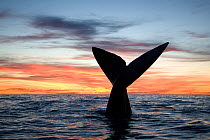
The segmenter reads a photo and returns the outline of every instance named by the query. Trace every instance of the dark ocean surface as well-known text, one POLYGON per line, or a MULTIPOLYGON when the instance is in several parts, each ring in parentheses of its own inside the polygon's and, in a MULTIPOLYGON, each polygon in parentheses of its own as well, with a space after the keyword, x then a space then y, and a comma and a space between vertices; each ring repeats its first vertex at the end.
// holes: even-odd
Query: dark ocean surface
POLYGON ((111 120, 105 117, 104 114, 109 95, 0 95, 0 139, 93 139, 97 140, 104 139, 144 139, 167 140, 184 140, 188 139, 193 140, 210 140, 210 96, 198 95, 129 95, 130 100, 133 112, 133 114, 130 119, 111 120))

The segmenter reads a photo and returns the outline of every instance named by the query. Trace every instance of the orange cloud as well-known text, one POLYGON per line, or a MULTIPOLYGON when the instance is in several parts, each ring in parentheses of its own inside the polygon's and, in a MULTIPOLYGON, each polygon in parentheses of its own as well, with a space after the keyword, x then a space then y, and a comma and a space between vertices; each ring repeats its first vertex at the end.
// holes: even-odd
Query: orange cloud
POLYGON ((14 93, 20 92, 20 93, 24 92, 41 93, 39 92, 47 93, 51 92, 52 93, 58 92, 59 93, 90 93, 92 92, 96 93, 96 89, 102 91, 107 91, 106 87, 109 87, 110 84, 105 79, 105 77, 102 72, 99 68, 83 67, 63 66, 55 65, 33 64, 18 64, 17 63, 13 64, 4 66, 0 66, 0 70, 1 74, 0 77, 1 85, 0 83, 1 94, 5 90, 6 92, 14 90, 14 93), (103 82, 104 87, 100 89, 99 85, 103 82))
MULTIPOLYGON (((39 64, 35 64, 14 63, 0 66, 0 94, 66 94, 70 93, 83 94, 109 94, 112 86, 104 74, 99 67, 80 67, 59 65, 39 64)), ((171 73, 165 72, 160 69, 152 67, 146 72, 136 81, 128 89, 128 93, 147 94, 209 94, 210 88, 210 78, 205 76, 191 75, 173 75, 173 70, 171 73)))

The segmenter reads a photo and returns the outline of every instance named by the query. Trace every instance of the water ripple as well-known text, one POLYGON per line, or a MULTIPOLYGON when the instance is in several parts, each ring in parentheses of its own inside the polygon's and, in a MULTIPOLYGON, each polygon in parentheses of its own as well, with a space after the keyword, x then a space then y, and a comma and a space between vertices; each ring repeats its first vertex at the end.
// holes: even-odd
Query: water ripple
POLYGON ((0 139, 158 139, 162 140, 173 139, 210 139, 210 106, 209 102, 210 96, 182 95, 129 95, 132 107, 133 113, 130 119, 111 120, 105 117, 105 110, 108 99, 108 95, 0 95, 0 139))

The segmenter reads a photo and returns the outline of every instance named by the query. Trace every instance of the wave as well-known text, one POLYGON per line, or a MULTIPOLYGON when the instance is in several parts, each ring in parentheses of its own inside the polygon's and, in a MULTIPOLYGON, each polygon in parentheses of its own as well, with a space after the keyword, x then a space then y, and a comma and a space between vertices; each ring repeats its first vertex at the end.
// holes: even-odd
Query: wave
POLYGON ((85 138, 90 139, 209 139, 210 135, 210 106, 209 102, 210 96, 200 95, 129 95, 130 100, 133 112, 133 114, 129 120, 111 120, 105 117, 105 111, 108 100, 108 95, 0 95, 0 139, 81 139, 85 138))

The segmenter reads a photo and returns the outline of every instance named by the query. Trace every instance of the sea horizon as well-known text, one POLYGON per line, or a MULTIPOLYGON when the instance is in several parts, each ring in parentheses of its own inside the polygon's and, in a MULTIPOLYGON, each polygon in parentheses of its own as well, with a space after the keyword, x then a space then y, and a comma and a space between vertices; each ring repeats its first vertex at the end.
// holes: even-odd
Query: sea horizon
MULTIPOLYGON (((34 93, 13 93, 15 94, 8 93, 10 94, 4 93, 0 93, 0 95, 110 95, 110 93, 36 93, 38 94, 34 93)), ((145 94, 141 93, 128 93, 128 95, 210 95, 210 93, 200 93, 184 94, 169 94, 165 93, 167 94, 159 93, 145 93, 147 94, 143 93, 145 94)))

